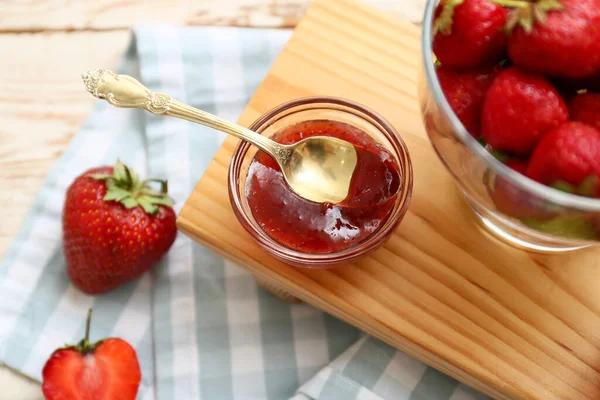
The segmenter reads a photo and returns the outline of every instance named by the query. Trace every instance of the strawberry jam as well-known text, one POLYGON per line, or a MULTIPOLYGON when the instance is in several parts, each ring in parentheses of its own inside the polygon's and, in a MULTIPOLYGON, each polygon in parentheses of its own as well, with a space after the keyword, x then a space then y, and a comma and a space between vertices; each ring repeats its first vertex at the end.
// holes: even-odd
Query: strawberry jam
POLYGON ((400 185, 400 175, 398 166, 392 154, 362 130, 348 124, 326 120, 313 120, 296 124, 277 132, 271 139, 283 144, 291 144, 311 136, 329 136, 346 140, 355 146, 357 153, 357 165, 351 183, 349 195, 342 203, 335 204, 311 202, 299 196, 291 190, 285 181, 278 165, 270 156, 262 151, 258 151, 249 168, 246 186, 246 194, 249 206, 255 219, 269 236, 280 244, 297 251, 312 253, 329 253, 342 250, 361 242, 378 229, 386 219, 394 207, 395 201, 400 185))

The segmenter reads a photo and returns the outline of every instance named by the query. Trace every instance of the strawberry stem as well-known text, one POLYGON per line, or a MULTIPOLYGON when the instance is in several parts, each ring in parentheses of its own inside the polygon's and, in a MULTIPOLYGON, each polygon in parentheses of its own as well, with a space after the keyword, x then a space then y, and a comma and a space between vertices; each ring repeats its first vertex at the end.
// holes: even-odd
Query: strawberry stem
POLYGON ((84 355, 91 353, 93 353, 98 346, 103 343, 103 340, 97 342, 92 344, 89 340, 90 335, 91 321, 92 314, 92 310, 90 307, 87 314, 85 332, 85 337, 76 345, 66 345, 61 349, 69 349, 74 350, 84 355))
POLYGON ((89 343, 89 338, 91 322, 92 313, 92 309, 90 308, 88 311, 86 322, 85 336, 84 341, 85 339, 85 342, 89 343))
POLYGON ((150 178, 143 181, 142 186, 146 187, 149 182, 153 182, 161 184, 160 189, 160 193, 163 194, 168 194, 168 184, 167 180, 163 180, 154 178, 150 178))

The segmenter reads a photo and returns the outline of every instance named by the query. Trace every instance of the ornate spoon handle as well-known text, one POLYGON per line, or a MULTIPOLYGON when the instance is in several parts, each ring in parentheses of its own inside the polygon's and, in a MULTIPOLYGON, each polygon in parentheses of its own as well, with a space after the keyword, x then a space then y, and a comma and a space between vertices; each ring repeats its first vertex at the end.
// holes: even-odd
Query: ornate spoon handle
POLYGON ((151 91, 134 78, 127 75, 119 75, 109 70, 101 69, 95 69, 85 73, 82 77, 86 88, 91 94, 100 99, 104 99, 113 106, 125 108, 137 108, 144 109, 154 114, 174 117, 205 125, 232 135, 255 145, 281 162, 286 163, 290 151, 277 143, 255 132, 214 115, 187 105, 172 98, 165 94, 151 91))

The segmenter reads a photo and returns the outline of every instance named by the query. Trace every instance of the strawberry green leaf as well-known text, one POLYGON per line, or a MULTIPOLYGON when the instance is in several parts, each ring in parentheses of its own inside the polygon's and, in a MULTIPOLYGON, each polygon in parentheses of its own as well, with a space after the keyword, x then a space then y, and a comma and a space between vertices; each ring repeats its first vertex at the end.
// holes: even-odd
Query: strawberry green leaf
POLYGON ((538 8, 544 11, 559 10, 563 10, 564 6, 561 1, 557 0, 541 0, 536 4, 537 8, 538 8))
POLYGON ((567 182, 560 180, 549 186, 560 191, 573 194, 576 191, 574 186, 567 182))
POLYGON ((438 32, 444 35, 448 35, 451 33, 454 11, 455 8, 464 2, 464 0, 443 0, 443 6, 442 10, 440 14, 433 24, 433 32, 435 36, 438 32))
POLYGON ((103 199, 103 200, 108 201, 114 200, 115 201, 121 201, 126 198, 132 196, 131 192, 124 189, 122 189, 115 185, 109 185, 108 188, 107 192, 103 199))
POLYGON ((505 31, 507 35, 510 35, 514 30, 519 23, 519 14, 518 12, 514 10, 509 13, 505 27, 505 31))
POLYGON ((147 214, 157 214, 160 205, 168 206, 172 206, 173 202, 168 196, 168 184, 166 180, 154 179, 148 179, 142 182, 137 174, 118 159, 113 169, 113 175, 99 174, 90 175, 95 179, 104 180, 107 191, 103 199, 106 201, 115 201, 119 202, 129 209, 141 206, 147 214), (160 183, 160 190, 153 190, 149 185, 150 182, 160 183))
POLYGON ((514 158, 511 154, 497 150, 493 149, 490 145, 485 145, 487 151, 494 157, 499 161, 503 163, 504 163, 514 158))
POLYGON ((137 198, 137 201, 145 208, 152 209, 151 215, 158 212, 158 208, 153 206, 163 205, 168 206, 172 206, 173 202, 170 198, 166 197, 159 197, 148 195, 142 195, 137 198), (149 207, 151 205, 154 207, 149 207))
POLYGON ((546 22, 546 12, 542 9, 539 7, 533 7, 532 9, 533 15, 533 19, 543 24, 544 23, 546 22))
POLYGON ((118 159, 115 165, 113 175, 114 179, 120 182, 127 182, 132 180, 127 178, 131 176, 127 173, 127 169, 123 163, 119 160, 118 159))
POLYGON ((107 174, 91 174, 87 176, 89 176, 94 179, 97 180, 106 180, 110 178, 112 178, 112 176, 107 174))
POLYGON ((130 171, 128 167, 124 165, 123 166, 125 174, 125 179, 127 183, 133 182, 133 179, 130 171))
POLYGON ((127 197, 119 201, 127 208, 129 208, 128 209, 137 207, 139 204, 137 200, 131 197, 127 197))
POLYGON ((488 0, 488 1, 502 6, 508 8, 523 8, 527 7, 530 3, 531 0, 488 0))
POLYGON ((142 196, 137 199, 138 203, 143 208, 146 213, 151 214, 156 214, 158 211, 158 207, 155 205, 153 203, 150 199, 150 198, 146 196, 142 196))
POLYGON ((599 181, 598 176, 594 175, 590 175, 582 181, 577 189, 577 193, 583 196, 594 197, 598 193, 598 189, 599 181))
POLYGON ((168 182, 167 180, 153 179, 147 179, 143 182, 145 187, 148 183, 153 182, 160 183, 160 192, 164 194, 164 193, 168 193, 168 182))
POLYGON ((498 160, 503 163, 504 163, 512 159, 514 157, 513 156, 507 153, 501 151, 495 150, 491 150, 490 153, 498 160))
POLYGON ((139 183, 140 182, 138 174, 134 171, 128 168, 126 168, 126 171, 128 171, 131 178, 131 184, 134 189, 139 183))
MULTIPOLYGON (((151 201, 153 203, 151 204, 162 205, 171 206, 175 203, 169 198, 162 197, 162 198, 153 197, 151 201)), ((140 199, 145 197, 146 196, 141 196, 140 199)))
POLYGON ((523 28, 526 33, 532 33, 535 22, 542 24, 546 22, 548 11, 562 10, 564 7, 560 0, 541 0, 535 1, 513 0, 488 0, 512 9, 509 15, 506 25, 506 31, 509 35, 519 24, 523 28))
POLYGON ((533 29, 535 14, 532 7, 522 9, 516 13, 519 18, 518 23, 527 33, 531 33, 533 29))

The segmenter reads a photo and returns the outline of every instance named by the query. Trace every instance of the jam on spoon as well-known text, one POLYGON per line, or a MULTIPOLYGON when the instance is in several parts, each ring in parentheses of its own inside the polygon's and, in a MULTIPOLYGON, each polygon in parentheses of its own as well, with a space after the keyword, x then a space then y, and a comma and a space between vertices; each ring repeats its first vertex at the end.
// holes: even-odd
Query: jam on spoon
POLYGON ((312 120, 299 123, 283 129, 273 135, 272 139, 283 144, 290 144, 311 136, 330 136, 345 140, 353 144, 357 152, 357 164, 351 183, 348 197, 339 204, 311 202, 295 194, 285 182, 280 169, 276 162, 268 155, 261 151, 257 152, 249 167, 246 185, 246 196, 251 212, 266 234, 279 243, 296 251, 325 254, 342 250, 361 242, 378 229, 388 216, 394 205, 400 186, 401 178, 398 166, 392 154, 362 130, 349 124, 327 120, 312 120))

